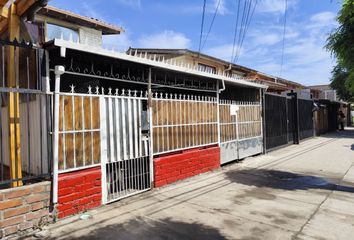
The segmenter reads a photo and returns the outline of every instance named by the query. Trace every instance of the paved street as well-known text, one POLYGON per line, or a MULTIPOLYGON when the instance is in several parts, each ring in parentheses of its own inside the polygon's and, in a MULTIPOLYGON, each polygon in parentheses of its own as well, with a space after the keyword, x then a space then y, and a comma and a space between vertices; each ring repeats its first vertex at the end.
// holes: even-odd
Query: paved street
POLYGON ((89 212, 93 217, 88 220, 79 220, 79 216, 66 219, 50 226, 51 238, 62 239, 198 239, 319 239, 353 239, 354 233, 354 129, 304 141, 300 146, 291 146, 265 155, 247 159, 243 162, 232 164, 214 172, 201 175, 185 181, 111 204, 89 212))

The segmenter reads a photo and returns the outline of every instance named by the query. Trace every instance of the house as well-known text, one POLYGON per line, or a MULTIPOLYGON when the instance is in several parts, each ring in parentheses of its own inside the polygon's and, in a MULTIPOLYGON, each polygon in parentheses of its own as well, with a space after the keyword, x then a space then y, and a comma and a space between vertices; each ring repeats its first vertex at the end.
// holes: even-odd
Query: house
POLYGON ((44 37, 43 42, 47 42, 56 38, 59 39, 69 40, 77 42, 91 46, 102 46, 102 36, 109 35, 117 35, 123 33, 124 29, 121 27, 106 23, 97 19, 92 18, 83 16, 69 11, 60 9, 52 6, 46 6, 41 8, 34 17, 34 23, 41 25, 44 29, 44 37))
POLYGON ((332 89, 329 84, 325 84, 327 85, 318 85, 310 86, 306 87, 311 91, 311 95, 312 94, 314 99, 324 99, 332 101, 340 101, 340 100, 337 95, 336 90, 332 89))
POLYGON ((138 54, 147 55, 147 57, 155 57, 155 58, 176 63, 176 64, 187 65, 200 70, 215 73, 224 73, 233 78, 245 78, 248 80, 268 86, 267 91, 279 94, 285 91, 297 90, 301 90, 306 87, 302 85, 285 79, 272 76, 247 67, 232 63, 201 53, 186 49, 157 49, 135 48, 130 48, 127 52, 133 55, 138 54))
POLYGON ((308 86, 308 89, 315 100, 318 106, 320 106, 319 110, 315 112, 316 126, 316 134, 318 135, 332 131, 338 130, 338 112, 342 111, 346 117, 345 126, 351 125, 351 118, 350 103, 345 102, 340 99, 335 90, 331 88, 330 84, 320 85, 308 86))
MULTIPOLYGON (((187 50, 148 50, 130 49, 127 53, 104 49, 102 42, 103 35, 124 33, 123 28, 46 5, 46 1, 28 1, 28 11, 23 10, 24 15, 18 15, 17 7, 22 6, 20 1, 3 5, 2 11, 8 10, 8 29, 4 31, 0 42, 2 87, 0 91, 1 110, 0 125, 1 168, 7 171, 0 174, 0 201, 7 202, 0 209, 5 214, 0 214, 0 236, 7 236, 17 232, 38 227, 39 222, 45 223, 54 219, 67 217, 103 205, 215 169, 226 163, 263 153, 265 143, 263 97, 266 90, 277 92, 302 87, 298 84, 269 76, 247 68, 204 55, 187 50)), ((305 120, 312 120, 312 101, 307 104, 305 120)), ((308 123, 303 130, 311 133, 313 125, 308 123)))
POLYGON ((3 5, 3 11, 10 10, 8 29, 3 31, 0 49, 2 58, 10 59, 1 63, 1 74, 3 86, 0 90, 1 99, 1 160, 1 169, 6 169, 6 174, 0 174, 1 201, 15 202, 0 210, 7 213, 0 216, 1 227, 0 234, 7 235, 38 226, 38 222, 50 221, 51 217, 62 218, 105 204, 208 171, 218 168, 223 163, 262 153, 263 149, 262 110, 262 95, 266 86, 243 78, 235 78, 223 72, 215 72, 207 68, 197 68, 146 56, 103 49, 102 38, 108 34, 121 34, 124 30, 120 27, 50 6, 45 6, 46 1, 30 1, 25 15, 17 15, 16 7, 20 6, 20 2, 3 5), (19 207, 20 202, 28 211, 14 215, 8 214, 19 207), (5 75, 2 68, 8 69, 5 75), (22 29, 16 34, 12 31, 22 29), (17 16, 17 22, 11 22, 17 16))

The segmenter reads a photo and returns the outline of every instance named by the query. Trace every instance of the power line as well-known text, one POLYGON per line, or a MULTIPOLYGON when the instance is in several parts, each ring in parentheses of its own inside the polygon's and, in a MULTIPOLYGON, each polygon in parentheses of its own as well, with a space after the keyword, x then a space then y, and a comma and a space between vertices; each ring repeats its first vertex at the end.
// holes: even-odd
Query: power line
POLYGON ((237 8, 237 12, 236 16, 235 25, 234 35, 233 42, 232 54, 231 56, 230 63, 232 63, 234 57, 235 47, 236 41, 237 31, 238 27, 239 19, 240 10, 241 0, 238 0, 237 8))
POLYGON ((203 49, 205 45, 207 40, 210 33, 215 20, 217 14, 220 6, 221 0, 219 0, 216 7, 211 23, 207 34, 202 46, 200 50, 201 52, 202 50, 203 49))
POLYGON ((199 45, 198 54, 198 58, 201 50, 201 45, 203 32, 204 24, 205 13, 206 5, 206 0, 204 0, 203 8, 202 19, 201 27, 200 38, 199 45))
POLYGON ((284 58, 285 42, 286 27, 287 21, 287 12, 288 0, 285 0, 284 18, 283 35, 282 49, 281 62, 280 75, 278 76, 282 77, 283 70, 284 58))
MULTIPOLYGON (((238 54, 235 57, 235 62, 237 62, 240 56, 241 52, 241 51, 245 37, 247 33, 252 19, 254 15, 254 13, 258 3, 258 0, 255 0, 255 3, 251 12, 251 14, 249 18, 247 19, 245 29, 242 37, 242 41, 241 41, 238 54)), ((250 4, 249 9, 251 9, 251 1, 250 4)))
POLYGON ((237 45, 235 56, 232 60, 233 61, 234 61, 239 53, 241 46, 242 39, 245 31, 245 27, 247 23, 250 11, 251 1, 249 1, 245 0, 244 2, 242 18, 241 25, 239 31, 239 33, 237 45))

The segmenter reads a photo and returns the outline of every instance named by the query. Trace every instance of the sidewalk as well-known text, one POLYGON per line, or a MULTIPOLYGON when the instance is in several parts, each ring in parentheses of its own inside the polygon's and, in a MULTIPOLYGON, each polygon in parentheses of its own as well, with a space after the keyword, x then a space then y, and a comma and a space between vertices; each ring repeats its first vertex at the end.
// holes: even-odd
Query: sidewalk
POLYGON ((79 220, 79 216, 63 220, 49 227, 52 239, 192 239, 339 239, 353 239, 354 233, 354 128, 349 130, 305 141, 299 146, 292 146, 261 156, 247 159, 240 163, 228 165, 217 171, 195 177, 189 180, 114 203, 89 212, 94 217, 89 220, 79 220))

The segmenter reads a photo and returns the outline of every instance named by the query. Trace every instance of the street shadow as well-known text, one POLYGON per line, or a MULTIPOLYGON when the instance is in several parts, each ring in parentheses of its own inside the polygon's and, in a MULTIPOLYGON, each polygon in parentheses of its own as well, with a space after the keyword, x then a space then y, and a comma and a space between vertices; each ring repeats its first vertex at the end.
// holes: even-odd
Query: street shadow
MULTIPOLYGON (((138 239, 143 240, 172 240, 176 239, 190 240, 194 239, 213 240, 222 240, 227 239, 215 228, 197 223, 188 223, 172 220, 168 218, 156 221, 147 219, 139 216, 138 218, 130 220, 121 224, 115 224, 99 227, 96 229, 91 230, 87 227, 87 234, 78 237, 70 236, 70 239, 85 240, 103 240, 107 239, 128 240, 134 240, 138 239)), ((61 238, 65 237, 65 233, 59 237, 61 238)), ((56 239, 55 237, 50 239, 56 239)))
POLYGON ((351 150, 353 150, 354 152, 354 144, 351 145, 351 150))
POLYGON ((308 175, 299 174, 288 172, 274 170, 264 169, 245 169, 243 170, 238 170, 227 172, 225 173, 229 180, 233 182, 239 183, 244 185, 253 186, 261 188, 262 187, 285 190, 304 190, 315 189, 334 190, 344 192, 354 193, 354 183, 348 183, 345 185, 341 185, 334 183, 327 179, 320 177, 308 175))
POLYGON ((318 137, 331 138, 350 138, 354 139, 354 128, 352 127, 348 127, 350 128, 345 128, 345 130, 339 130, 333 131, 323 134, 322 134, 318 137))

